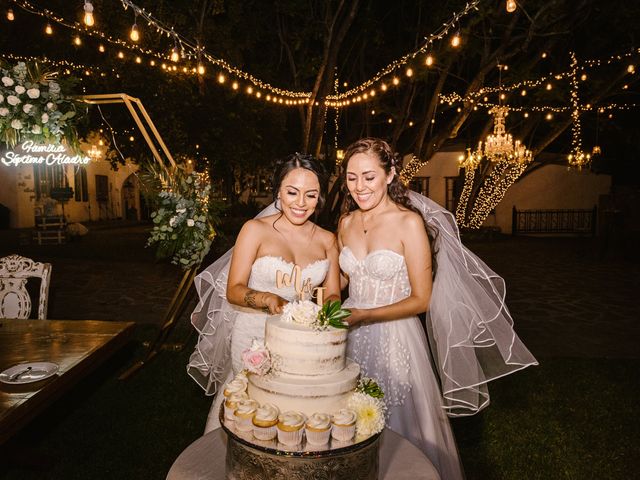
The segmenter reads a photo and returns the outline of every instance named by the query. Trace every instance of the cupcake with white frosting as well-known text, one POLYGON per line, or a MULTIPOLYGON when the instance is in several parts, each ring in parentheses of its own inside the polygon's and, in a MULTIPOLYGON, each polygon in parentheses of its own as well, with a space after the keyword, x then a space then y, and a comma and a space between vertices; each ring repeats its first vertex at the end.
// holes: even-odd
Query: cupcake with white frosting
POLYGON ((331 418, 328 414, 320 413, 315 413, 306 420, 305 428, 307 443, 314 445, 323 445, 327 444, 330 438, 331 430, 331 418))
POLYGON ((257 401, 250 399, 243 399, 238 402, 234 413, 236 425, 236 429, 243 432, 249 432, 253 430, 253 418, 259 405, 257 401))
POLYGON ((240 391, 229 395, 224 402, 224 415, 226 420, 235 420, 234 412, 237 406, 238 402, 245 400, 249 398, 246 392, 240 391))
POLYGON ((240 373, 232 380, 226 384, 223 393, 224 397, 227 398, 234 393, 245 392, 247 388, 248 384, 248 380, 244 374, 240 373))
POLYGON ((293 411, 290 411, 279 414, 277 426, 277 434, 279 442, 285 445, 290 446, 298 445, 302 440, 303 431, 306 419, 304 413, 293 411))
POLYGON ((332 423, 331 436, 336 440, 343 442, 348 442, 354 437, 355 433, 356 420, 357 416, 353 410, 349 409, 342 409, 332 415, 332 423))
POLYGON ((257 440, 273 440, 277 435, 277 429, 279 410, 277 407, 269 403, 265 403, 259 407, 256 411, 252 421, 253 425, 253 434, 257 440))

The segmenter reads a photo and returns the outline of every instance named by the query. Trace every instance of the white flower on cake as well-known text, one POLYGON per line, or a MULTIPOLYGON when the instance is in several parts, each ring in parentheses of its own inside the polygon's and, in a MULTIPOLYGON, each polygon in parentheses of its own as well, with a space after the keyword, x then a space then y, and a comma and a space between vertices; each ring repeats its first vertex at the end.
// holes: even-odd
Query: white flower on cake
POLYGON ((257 340, 254 339, 250 348, 243 351, 242 356, 243 364, 247 371, 260 375, 264 375, 269 372, 271 365, 271 360, 269 351, 265 346, 260 344, 257 340))
POLYGON ((386 407, 383 401, 378 398, 371 397, 367 394, 360 392, 353 393, 348 402, 348 408, 352 409, 356 414, 356 431, 357 435, 367 437, 379 433, 384 429, 385 423, 385 415, 386 407))
POLYGON ((320 308, 317 304, 309 300, 305 300, 301 301, 297 301, 291 302, 284 306, 281 319, 286 322, 293 323, 297 323, 309 326, 313 326, 317 321, 320 308))
POLYGON ((281 320, 285 322, 302 324, 318 330, 325 330, 329 327, 344 329, 348 328, 348 324, 342 321, 352 313, 349 310, 341 308, 341 301, 328 301, 324 303, 322 307, 309 300, 291 302, 284 306, 281 320))

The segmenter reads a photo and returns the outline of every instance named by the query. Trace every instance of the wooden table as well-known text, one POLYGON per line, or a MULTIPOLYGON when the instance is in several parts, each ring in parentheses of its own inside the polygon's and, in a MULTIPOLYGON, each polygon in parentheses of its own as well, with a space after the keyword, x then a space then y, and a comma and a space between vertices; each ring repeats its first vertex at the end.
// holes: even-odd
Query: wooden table
POLYGON ((59 372, 52 377, 38 382, 20 385, 11 385, 0 382, 0 445, 12 435, 104 361, 125 343, 133 331, 134 322, 121 322, 82 320, 38 320, 0 319, 0 372, 18 363, 44 361, 54 362, 59 365, 59 372))

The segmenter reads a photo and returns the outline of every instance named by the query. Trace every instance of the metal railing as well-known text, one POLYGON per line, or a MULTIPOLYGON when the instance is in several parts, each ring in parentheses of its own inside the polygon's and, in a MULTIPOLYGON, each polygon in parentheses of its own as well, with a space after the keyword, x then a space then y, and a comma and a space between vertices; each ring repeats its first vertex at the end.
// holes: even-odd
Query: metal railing
POLYGON ((585 235, 595 236, 596 232, 597 218, 597 206, 590 209, 565 209, 543 210, 517 210, 514 205, 512 212, 512 235, 525 234, 562 234, 585 235))

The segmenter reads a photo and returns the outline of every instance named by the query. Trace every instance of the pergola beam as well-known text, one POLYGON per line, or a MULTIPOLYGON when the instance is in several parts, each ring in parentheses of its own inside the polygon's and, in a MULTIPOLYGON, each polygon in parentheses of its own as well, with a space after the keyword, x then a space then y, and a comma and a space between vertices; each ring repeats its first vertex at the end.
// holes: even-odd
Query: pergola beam
POLYGON ((176 165, 172 156, 158 131, 140 100, 123 93, 117 94, 107 94, 81 95, 74 98, 89 104, 107 104, 124 103, 131 115, 149 147, 154 157, 159 163, 164 164, 164 160, 154 142, 154 139, 172 166, 176 165))

